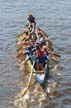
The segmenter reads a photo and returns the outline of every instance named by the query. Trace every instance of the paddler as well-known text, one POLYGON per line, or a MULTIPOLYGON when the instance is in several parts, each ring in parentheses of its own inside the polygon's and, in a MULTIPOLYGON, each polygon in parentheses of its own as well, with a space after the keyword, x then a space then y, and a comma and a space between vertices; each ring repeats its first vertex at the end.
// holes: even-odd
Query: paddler
POLYGON ((34 54, 37 62, 36 65, 36 69, 42 71, 40 70, 44 70, 44 66, 45 66, 47 60, 47 56, 44 52, 43 47, 43 45, 39 45, 41 46, 37 46, 35 51, 34 54))

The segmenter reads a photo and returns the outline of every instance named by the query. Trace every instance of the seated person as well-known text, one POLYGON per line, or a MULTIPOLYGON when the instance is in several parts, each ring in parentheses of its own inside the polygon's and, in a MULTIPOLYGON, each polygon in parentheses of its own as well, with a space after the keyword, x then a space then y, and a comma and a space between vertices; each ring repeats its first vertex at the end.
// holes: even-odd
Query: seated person
POLYGON ((34 32, 30 34, 30 37, 33 42, 37 41, 36 40, 36 33, 34 32))
POLYGON ((40 69, 40 71, 44 70, 45 65, 47 60, 47 56, 45 55, 43 50, 41 45, 41 48, 40 49, 39 45, 37 48, 36 46, 36 49, 34 53, 36 60, 36 70, 39 71, 40 69))

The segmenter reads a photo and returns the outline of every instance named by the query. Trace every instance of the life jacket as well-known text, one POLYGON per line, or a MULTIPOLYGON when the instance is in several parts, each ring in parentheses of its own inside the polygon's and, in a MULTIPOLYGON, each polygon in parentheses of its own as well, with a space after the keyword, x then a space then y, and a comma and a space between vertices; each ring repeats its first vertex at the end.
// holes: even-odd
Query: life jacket
POLYGON ((39 56, 41 56, 42 57, 44 53, 44 51, 39 50, 38 55, 39 56))
POLYGON ((42 56, 38 56, 38 63, 41 64, 46 64, 47 57, 43 52, 42 56))

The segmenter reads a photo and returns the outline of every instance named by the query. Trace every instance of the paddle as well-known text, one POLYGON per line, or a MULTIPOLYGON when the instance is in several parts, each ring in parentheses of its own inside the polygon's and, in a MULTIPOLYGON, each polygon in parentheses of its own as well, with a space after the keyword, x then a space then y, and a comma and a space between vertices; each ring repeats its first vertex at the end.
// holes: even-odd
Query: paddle
POLYGON ((54 52, 53 55, 58 57, 62 57, 60 55, 54 52))
POLYGON ((24 66, 24 64, 27 60, 28 62, 29 56, 26 57, 26 56, 23 57, 27 59, 22 60, 19 64, 20 67, 24 66))
POLYGON ((21 91, 21 96, 24 96, 28 94, 29 90, 32 77, 33 72, 34 62, 33 65, 31 67, 31 71, 29 79, 27 85, 24 89, 25 90, 21 91))
POLYGON ((52 56, 50 60, 54 61, 57 65, 58 63, 58 62, 56 58, 53 57, 52 56))
POLYGON ((50 51, 49 53, 54 56, 61 57, 59 54, 53 51, 50 51))
POLYGON ((20 50, 16 56, 16 58, 19 58, 23 56, 23 52, 25 51, 21 50, 20 50))

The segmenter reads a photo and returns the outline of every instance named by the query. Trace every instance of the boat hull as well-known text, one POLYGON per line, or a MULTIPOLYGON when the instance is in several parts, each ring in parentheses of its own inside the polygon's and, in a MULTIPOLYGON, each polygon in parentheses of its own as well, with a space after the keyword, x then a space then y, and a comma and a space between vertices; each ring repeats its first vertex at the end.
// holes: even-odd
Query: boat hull
POLYGON ((47 82, 49 74, 49 65, 48 60, 45 66, 44 73, 42 74, 34 73, 34 77, 36 81, 40 84, 44 86, 47 82))

